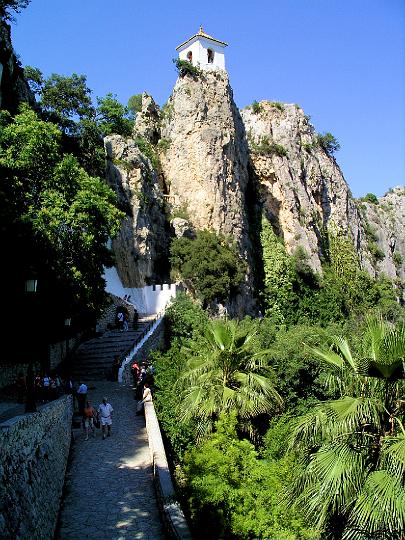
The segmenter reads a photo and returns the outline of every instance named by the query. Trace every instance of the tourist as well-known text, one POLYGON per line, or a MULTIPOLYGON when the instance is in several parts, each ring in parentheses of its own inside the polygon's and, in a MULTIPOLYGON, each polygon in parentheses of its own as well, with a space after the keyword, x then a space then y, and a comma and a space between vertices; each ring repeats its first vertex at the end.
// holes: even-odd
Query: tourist
POLYGON ((106 437, 106 426, 107 428, 107 436, 110 436, 111 434, 112 417, 113 409, 112 405, 109 403, 106 397, 104 397, 101 404, 100 404, 98 409, 101 425, 103 436, 103 441, 106 437))
POLYGON ((43 402, 48 402, 50 398, 50 378, 45 372, 45 374, 42 380, 42 384, 43 402))
POLYGON ((123 331, 124 319, 124 313, 121 311, 120 310, 117 314, 117 325, 119 330, 123 331))
POLYGON ((124 318, 123 323, 123 329, 125 332, 128 331, 129 325, 128 327, 129 315, 128 311, 123 313, 124 318))
POLYGON ((118 381, 118 376, 119 370, 121 366, 121 361, 118 355, 117 354, 114 358, 114 361, 112 367, 112 380, 114 381, 118 381))
POLYGON ((144 408, 144 403, 152 401, 152 396, 150 388, 148 383, 145 383, 143 391, 142 399, 139 403, 138 401, 137 410, 137 415, 141 414, 144 408))
POLYGON ((85 407, 83 411, 84 426, 85 428, 86 436, 85 440, 87 441, 89 437, 89 432, 90 428, 91 428, 93 435, 94 438, 95 436, 95 421, 97 418, 97 412, 92 406, 90 401, 87 401, 85 407))
POLYGON ((87 397, 87 394, 88 390, 87 385, 82 382, 79 387, 77 391, 77 398, 78 404, 79 414, 83 415, 83 413, 87 397))
POLYGON ((140 372, 139 365, 137 361, 136 361, 132 364, 131 369, 131 370, 133 378, 134 386, 136 386, 138 382, 140 372))
POLYGON ((133 329, 136 330, 138 325, 139 315, 137 310, 135 307, 134 311, 133 322, 133 329))

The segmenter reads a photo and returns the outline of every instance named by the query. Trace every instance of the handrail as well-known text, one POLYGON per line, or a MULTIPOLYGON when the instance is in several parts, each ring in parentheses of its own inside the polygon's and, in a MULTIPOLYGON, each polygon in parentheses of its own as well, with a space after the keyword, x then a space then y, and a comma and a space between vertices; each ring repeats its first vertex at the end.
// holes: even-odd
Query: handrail
POLYGON ((131 362, 135 355, 145 343, 148 337, 152 334, 155 329, 160 323, 164 316, 166 310, 162 310, 155 315, 155 316, 148 324, 142 332, 123 356, 122 363, 118 373, 118 382, 121 383, 123 382, 123 373, 126 365, 131 362))

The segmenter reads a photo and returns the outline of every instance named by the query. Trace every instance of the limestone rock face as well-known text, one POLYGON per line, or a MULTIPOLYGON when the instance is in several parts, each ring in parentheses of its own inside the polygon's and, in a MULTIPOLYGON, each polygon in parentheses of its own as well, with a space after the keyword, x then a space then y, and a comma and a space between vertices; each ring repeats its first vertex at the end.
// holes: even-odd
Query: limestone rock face
POLYGON ((392 279, 398 278, 405 283, 405 191, 404 187, 397 187, 392 189, 385 195, 378 200, 378 204, 374 204, 369 202, 359 201, 359 205, 367 238, 367 248, 371 253, 376 271, 378 275, 383 274, 392 279))
POLYGON ((260 103, 259 111, 254 112, 251 106, 241 111, 251 152, 252 167, 259 183, 266 214, 284 240, 287 251, 292 254, 298 246, 303 246, 308 257, 308 263, 314 271, 321 272, 321 256, 324 248, 322 242, 325 230, 331 227, 350 234, 359 253, 362 266, 373 275, 374 271, 368 252, 364 249, 365 237, 359 212, 341 171, 336 162, 317 142, 316 134, 308 119, 297 105, 265 102, 260 103))
POLYGON ((11 35, 10 26, 4 22, 0 20, 0 107, 15 112, 21 102, 27 102, 33 107, 35 103, 35 99, 24 77, 23 69, 18 61, 13 49, 11 41, 11 35))
MULTIPOLYGON (((234 103, 227 73, 220 70, 210 72, 206 71, 194 78, 190 76, 179 77, 172 94, 162 111, 161 150, 160 155, 161 165, 167 191, 173 207, 181 208, 189 217, 190 224, 196 229, 207 229, 230 236, 235 240, 242 256, 250 266, 252 249, 249 237, 249 227, 246 195, 250 179, 248 169, 249 160, 247 142, 239 112, 234 103)), ((244 287, 244 291, 238 301, 240 305, 244 302, 251 303, 251 278, 249 269, 244 287)), ((236 314, 240 309, 235 305, 231 310, 236 314)))
POLYGON ((152 144, 157 144, 160 137, 160 129, 159 108, 151 96, 145 92, 142 95, 142 108, 141 112, 137 114, 134 129, 134 135, 143 137, 152 144))
POLYGON ((163 209, 163 197, 159 187, 157 175, 150 162, 141 152, 133 140, 124 138, 118 135, 113 135, 105 138, 105 148, 107 159, 107 182, 117 193, 120 205, 127 214, 118 237, 113 242, 113 250, 115 254, 117 270, 124 287, 141 287, 150 283, 167 281, 168 241, 165 216, 163 209))

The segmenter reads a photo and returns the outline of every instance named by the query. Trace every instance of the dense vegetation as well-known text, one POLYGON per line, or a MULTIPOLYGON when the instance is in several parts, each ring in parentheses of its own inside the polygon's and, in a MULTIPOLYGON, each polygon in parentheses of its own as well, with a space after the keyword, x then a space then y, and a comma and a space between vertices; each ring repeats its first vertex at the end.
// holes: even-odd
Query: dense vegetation
POLYGON ((103 267, 113 264, 112 254, 107 247, 107 241, 118 232, 123 215, 117 206, 116 196, 103 180, 105 163, 102 136, 112 133, 131 134, 134 115, 111 94, 93 101, 84 76, 74 74, 70 77, 53 74, 46 79, 37 68, 26 67, 25 72, 31 88, 37 97, 35 111, 23 104, 13 118, 6 109, 0 112, 0 173, 1 177, 0 200, 2 211, 0 219, 0 236, 7 263, 1 270, 2 283, 7 283, 6 298, 10 305, 5 332, 12 348, 14 334, 18 332, 15 321, 21 318, 21 305, 25 305, 30 322, 27 332, 27 342, 32 341, 29 354, 40 359, 46 358, 48 343, 65 338, 64 319, 71 319, 75 328, 90 328, 104 307, 107 298, 104 290, 103 267), (34 277, 38 279, 38 295, 24 298, 24 280, 34 277))
MULTIPOLYGON (((304 250, 289 256, 267 219, 263 217, 261 231, 264 274, 263 302, 265 309, 265 318, 236 320, 209 320, 205 311, 185 294, 179 295, 167 313, 169 350, 154 355, 156 371, 155 403, 168 443, 183 501, 191 520, 196 538, 278 539, 401 539, 405 531, 404 496, 405 443, 404 434, 404 386, 405 330, 403 324, 403 308, 397 303, 392 283, 384 278, 374 280, 361 270, 357 256, 348 237, 332 230, 325 234, 322 278, 309 269, 304 250)), ((200 264, 201 251, 189 252, 189 265, 200 264)))

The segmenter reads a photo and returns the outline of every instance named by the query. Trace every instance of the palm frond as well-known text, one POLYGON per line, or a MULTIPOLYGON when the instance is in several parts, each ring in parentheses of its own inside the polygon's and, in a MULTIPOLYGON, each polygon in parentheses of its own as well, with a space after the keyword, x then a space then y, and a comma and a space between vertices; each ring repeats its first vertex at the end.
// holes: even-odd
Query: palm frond
POLYGON ((385 470, 378 470, 371 473, 367 478, 363 488, 350 515, 348 523, 348 531, 346 536, 349 540, 357 538, 354 532, 359 531, 365 533, 371 538, 400 538, 400 535, 405 533, 405 492, 403 484, 399 478, 391 474, 385 470), (348 533, 351 529, 354 533, 348 533))

